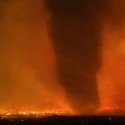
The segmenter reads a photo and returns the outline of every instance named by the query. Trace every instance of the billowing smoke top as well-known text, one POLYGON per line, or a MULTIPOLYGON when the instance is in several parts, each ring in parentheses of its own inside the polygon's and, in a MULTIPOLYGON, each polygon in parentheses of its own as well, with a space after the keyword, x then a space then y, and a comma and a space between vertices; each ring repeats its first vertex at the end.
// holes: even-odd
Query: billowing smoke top
POLYGON ((73 16, 78 15, 83 15, 88 13, 89 14, 92 16, 92 12, 95 16, 96 13, 105 12, 103 13, 110 12, 107 10, 110 10, 109 5, 110 7, 110 2, 106 0, 93 0, 95 1, 91 0, 70 0, 66 1, 62 0, 45 0, 49 2, 47 4, 49 8, 50 9, 56 14, 65 14, 65 15, 69 14, 70 16, 73 15, 73 16))

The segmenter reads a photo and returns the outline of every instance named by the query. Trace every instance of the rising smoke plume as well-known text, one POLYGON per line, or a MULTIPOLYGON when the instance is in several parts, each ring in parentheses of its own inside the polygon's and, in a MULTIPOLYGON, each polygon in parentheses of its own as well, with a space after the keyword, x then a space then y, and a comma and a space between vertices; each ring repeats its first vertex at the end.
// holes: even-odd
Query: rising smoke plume
POLYGON ((119 0, 112 0, 111 3, 110 11, 106 17, 103 21, 102 36, 102 41, 103 45, 102 50, 102 64, 101 69, 99 75, 99 89, 101 106, 101 110, 106 110, 110 111, 112 109, 113 112, 111 113, 115 114, 117 113, 121 114, 121 110, 125 111, 124 109, 125 107, 124 91, 125 81, 124 77, 125 71, 125 67, 124 69, 125 63, 125 19, 125 10, 124 5, 125 7, 125 1, 119 0), (119 110, 117 111, 115 113, 115 110, 119 110))
POLYGON ((77 112, 88 113, 92 112, 91 113, 97 109, 99 105, 99 98, 97 80, 96 76, 101 65, 101 50, 102 46, 101 33, 100 35, 101 29, 101 18, 106 15, 107 11, 109 11, 105 9, 108 8, 109 10, 109 2, 105 0, 70 0, 66 1, 62 0, 47 0, 48 9, 49 9, 51 14, 52 14, 49 25, 50 33, 55 51, 56 53, 58 72, 59 78, 61 84, 64 88, 66 92, 67 96, 67 100, 70 104, 73 109, 77 112))

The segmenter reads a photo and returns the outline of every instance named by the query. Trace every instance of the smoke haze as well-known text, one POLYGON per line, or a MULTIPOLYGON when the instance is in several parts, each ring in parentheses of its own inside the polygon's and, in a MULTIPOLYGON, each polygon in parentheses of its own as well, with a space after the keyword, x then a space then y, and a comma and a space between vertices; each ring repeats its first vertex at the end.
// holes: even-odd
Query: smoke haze
POLYGON ((10 109, 19 111, 22 110, 37 110, 46 110, 55 108, 56 109, 65 107, 65 103, 63 98, 64 94, 57 83, 55 63, 55 57, 52 45, 51 45, 46 28, 46 21, 47 17, 44 11, 44 7, 42 7, 42 1, 40 0, 36 2, 33 0, 11 0, 9 1, 1 1, 0 6, 1 17, 0 20, 0 70, 1 68, 0 77, 0 99, 1 109, 6 107, 10 109), (54 93, 58 90, 58 94, 54 93), (57 99, 61 97, 61 100, 57 99), (53 104, 53 100, 55 100, 54 102, 53 104))

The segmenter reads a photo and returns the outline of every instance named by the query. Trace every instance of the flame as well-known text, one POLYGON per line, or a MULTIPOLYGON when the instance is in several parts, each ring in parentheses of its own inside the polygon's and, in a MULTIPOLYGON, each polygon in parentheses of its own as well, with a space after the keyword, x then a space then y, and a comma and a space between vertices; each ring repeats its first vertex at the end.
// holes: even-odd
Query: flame
POLYGON ((28 110, 26 109, 21 111, 21 110, 19 111, 11 109, 7 109, 9 110, 5 109, 7 108, 3 109, 1 107, 0 114, 0 119, 6 119, 21 118, 25 119, 30 118, 39 118, 51 116, 56 115, 60 116, 58 115, 63 115, 67 116, 69 115, 74 115, 72 114, 71 114, 71 110, 69 113, 68 109, 67 111, 62 109, 55 109, 49 110, 51 109, 45 110, 46 109, 42 110, 30 110, 32 109, 28 110))
POLYGON ((51 110, 41 111, 22 111, 18 112, 10 111, 10 112, 7 110, 1 110, 0 112, 0 116, 5 118, 6 117, 11 117, 15 116, 20 117, 32 117, 30 116, 35 117, 41 117, 55 115, 66 115, 69 114, 64 111, 60 110, 55 110, 49 111, 51 110))

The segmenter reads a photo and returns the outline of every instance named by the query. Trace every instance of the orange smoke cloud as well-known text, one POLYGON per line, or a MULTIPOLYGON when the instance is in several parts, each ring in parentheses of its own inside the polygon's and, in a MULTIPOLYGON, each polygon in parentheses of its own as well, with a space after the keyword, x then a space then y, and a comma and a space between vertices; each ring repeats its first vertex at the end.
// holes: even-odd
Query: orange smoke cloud
POLYGON ((15 110, 18 112, 22 110, 23 111, 35 110, 35 111, 39 110, 39 111, 60 109, 67 110, 68 105, 65 101, 65 93, 59 84, 57 84, 58 82, 56 74, 56 61, 54 51, 51 44, 50 40, 48 36, 46 25, 47 15, 45 12, 42 1, 40 0, 36 2, 33 0, 22 0, 16 1, 12 0, 4 3, 0 3, 2 7, 1 10, 3 16, 1 17, 0 24, 1 29, 0 34, 0 92, 0 105, 1 109, 10 110, 15 110))
POLYGON ((107 113, 111 111, 114 115, 116 113, 123 114, 121 113, 125 111, 125 102, 124 95, 125 87, 124 89, 125 83, 125 76, 124 78, 125 71, 125 67, 124 69, 125 63, 125 27, 124 23, 125 17, 123 16, 125 11, 123 7, 124 4, 125 6, 125 3, 121 1, 114 1, 114 5, 112 2, 112 10, 111 17, 106 20, 103 21, 102 40, 103 41, 102 58, 102 64, 99 75, 98 74, 98 79, 100 95, 101 106, 100 110, 108 110, 107 113), (118 109, 118 113, 117 111, 118 109))

